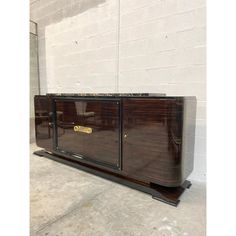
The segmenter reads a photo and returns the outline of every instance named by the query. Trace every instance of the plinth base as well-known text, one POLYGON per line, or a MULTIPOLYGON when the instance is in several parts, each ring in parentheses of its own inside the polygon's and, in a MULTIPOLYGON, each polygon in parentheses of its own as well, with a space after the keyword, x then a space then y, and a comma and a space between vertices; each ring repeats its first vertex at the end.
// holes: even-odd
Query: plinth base
POLYGON ((152 198, 174 206, 178 205, 180 201, 179 199, 182 194, 186 189, 191 187, 191 182, 186 179, 181 186, 177 187, 166 187, 162 186, 152 183, 149 184, 133 179, 107 171, 82 163, 75 161, 65 157, 50 153, 44 150, 39 151, 35 151, 34 154, 39 156, 48 158, 56 161, 76 168, 96 175, 112 181, 118 183, 125 185, 132 188, 152 195, 152 198))

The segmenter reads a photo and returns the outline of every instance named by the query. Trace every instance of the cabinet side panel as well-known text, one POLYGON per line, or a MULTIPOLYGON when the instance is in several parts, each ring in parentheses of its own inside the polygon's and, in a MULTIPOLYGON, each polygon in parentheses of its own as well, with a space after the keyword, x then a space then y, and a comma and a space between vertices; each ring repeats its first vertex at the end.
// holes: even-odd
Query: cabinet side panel
POLYGON ((38 95, 34 97, 35 118, 35 130, 36 142, 37 146, 38 146, 45 149, 49 151, 52 151, 53 139, 53 128, 51 124, 52 120, 51 104, 49 96, 46 96, 38 95))
POLYGON ((182 162, 183 160, 182 171, 183 179, 185 179, 190 175, 193 170, 194 160, 194 154, 195 138, 196 108, 197 100, 196 102, 196 97, 188 97, 184 98, 184 107, 183 126, 183 130, 182 141, 183 139, 182 148, 182 162))
POLYGON ((124 110, 123 115, 124 119, 123 128, 124 133, 123 142, 123 170, 126 175, 139 179, 146 182, 152 182, 161 185, 171 187, 179 186, 183 182, 182 175, 182 159, 181 155, 183 112, 183 99, 155 98, 157 99, 124 99, 124 110))

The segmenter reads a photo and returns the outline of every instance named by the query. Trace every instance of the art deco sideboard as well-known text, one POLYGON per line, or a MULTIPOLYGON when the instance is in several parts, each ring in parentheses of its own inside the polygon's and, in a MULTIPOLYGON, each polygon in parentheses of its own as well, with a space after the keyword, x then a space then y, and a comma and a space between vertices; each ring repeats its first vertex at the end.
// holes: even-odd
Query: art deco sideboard
POLYGON ((190 187, 191 183, 186 180, 193 169, 195 128, 196 106, 196 97, 171 97, 160 94, 48 94, 35 96, 35 118, 36 144, 43 149, 34 153, 72 166, 150 194, 157 199, 176 206, 179 202, 179 198, 186 188, 190 187))

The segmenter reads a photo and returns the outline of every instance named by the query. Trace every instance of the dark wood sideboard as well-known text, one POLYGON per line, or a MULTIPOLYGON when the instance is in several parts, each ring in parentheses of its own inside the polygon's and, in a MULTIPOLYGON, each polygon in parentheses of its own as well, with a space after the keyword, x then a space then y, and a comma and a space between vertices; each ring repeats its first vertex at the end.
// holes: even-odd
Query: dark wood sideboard
POLYGON ((196 113, 196 97, 172 97, 161 94, 49 94, 35 96, 35 120, 36 144, 43 149, 34 153, 40 156, 44 156, 125 185, 150 194, 154 198, 176 206, 179 202, 179 198, 186 188, 191 186, 190 181, 186 180, 193 169, 196 113))

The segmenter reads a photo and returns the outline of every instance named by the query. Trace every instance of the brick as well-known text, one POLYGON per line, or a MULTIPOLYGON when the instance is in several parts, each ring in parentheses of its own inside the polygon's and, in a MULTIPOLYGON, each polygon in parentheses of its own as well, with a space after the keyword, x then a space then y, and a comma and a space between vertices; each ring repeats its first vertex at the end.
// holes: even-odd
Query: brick
POLYGON ((176 71, 175 67, 167 67, 169 68, 153 69, 146 69, 147 77, 146 83, 151 85, 154 84, 167 84, 171 82, 175 76, 175 71, 176 71))
POLYGON ((138 69, 145 69, 148 65, 148 57, 146 56, 136 56, 134 57, 120 58, 120 70, 121 72, 129 70, 138 69))
POLYGON ((171 83, 189 83, 190 81, 193 82, 206 82, 206 66, 204 65, 192 65, 194 66, 178 67, 173 69, 173 75, 171 80, 170 78, 171 83))
POLYGON ((195 144, 195 154, 205 155, 206 153, 206 139, 204 138, 196 137, 195 144))
POLYGON ((177 8, 178 12, 183 12, 191 10, 205 6, 205 0, 179 0, 175 1, 177 2, 177 8))
POLYGON ((146 53, 153 54, 158 53, 164 51, 170 50, 174 50, 176 47, 176 33, 160 33, 158 36, 148 39, 147 44, 148 44, 146 53))
POLYGON ((190 175, 189 179, 193 179, 199 181, 206 181, 206 160, 205 155, 195 154, 194 157, 194 170, 192 174, 190 175))
POLYGON ((107 32, 98 36, 99 40, 101 45, 105 45, 109 46, 110 45, 115 45, 113 44, 117 45, 118 41, 118 37, 117 30, 113 30, 115 31, 107 32))
POLYGON ((206 63, 206 51, 205 47, 196 47, 192 48, 187 48, 179 49, 177 50, 175 55, 174 55, 177 67, 178 66, 185 66, 190 65, 188 66, 195 65, 205 65, 206 63))
POLYGON ((147 13, 147 8, 142 8, 135 11, 128 13, 124 15, 121 15, 121 20, 120 18, 121 23, 121 27, 128 27, 139 24, 143 23, 147 17, 148 11, 147 13))
POLYGON ((205 138, 206 136, 206 119, 197 119, 196 121, 196 125, 195 136, 198 137, 205 138))
POLYGON ((113 73, 111 72, 115 73, 117 70, 117 61, 113 60, 105 60, 103 61, 97 61, 88 65, 88 71, 91 73, 113 73))
POLYGON ((117 46, 112 46, 110 47, 103 47, 99 49, 94 52, 95 55, 93 56, 98 60, 114 60, 116 59, 117 51, 117 46))
POLYGON ((122 42, 126 41, 139 39, 153 37, 158 36, 162 33, 164 32, 166 33, 175 32, 176 30, 176 24, 174 23, 174 19, 171 19, 174 17, 168 17, 166 18, 158 19, 155 21, 138 25, 134 27, 128 28, 124 26, 122 27, 124 28, 121 27, 120 41, 122 42))
POLYGON ((116 74, 112 73, 103 73, 99 74, 92 74, 88 76, 87 77, 84 81, 86 84, 87 85, 91 85, 91 87, 111 87, 115 88, 116 82, 116 74))
POLYGON ((118 18, 116 17, 113 18, 104 20, 99 22, 99 24, 98 29, 100 34, 112 31, 117 30, 118 24, 118 18))
POLYGON ((194 28, 196 24, 196 16, 195 11, 188 11, 190 12, 186 12, 177 14, 170 18, 170 19, 168 23, 170 24, 166 26, 169 27, 171 27, 173 23, 175 26, 176 31, 181 31, 194 28))
POLYGON ((171 67, 176 66, 177 63, 175 55, 175 50, 170 50, 172 51, 165 51, 158 53, 149 55, 147 58, 148 62, 148 68, 156 68, 171 67))
POLYGON ((177 11, 177 1, 170 0, 166 0, 164 1, 157 1, 156 4, 152 5, 148 8, 147 19, 148 20, 150 20, 167 16, 175 14, 177 11))
POLYGON ((144 70, 132 70, 134 71, 129 71, 121 72, 119 76, 119 82, 120 86, 128 86, 132 87, 133 85, 138 86, 143 86, 143 84, 148 84, 148 80, 149 78, 147 72, 144 70))
POLYGON ((123 13, 127 13, 131 11, 133 11, 137 9, 142 8, 146 6, 148 6, 154 2, 156 2, 156 0, 148 0, 150 1, 144 0, 120 0, 120 4, 121 12, 123 13))
POLYGON ((176 37, 176 46, 177 48, 192 47, 201 46, 205 45, 206 41, 206 31, 205 27, 201 28, 196 28, 188 30, 177 32, 176 37))
POLYGON ((206 25, 206 9, 205 7, 201 7, 203 8, 196 9, 194 13, 195 25, 195 27, 205 27, 206 25))
POLYGON ((197 119, 206 119, 206 102, 199 101, 197 105, 197 119))
POLYGON ((146 54, 148 49, 148 44, 147 40, 134 40, 136 41, 131 41, 125 42, 120 44, 120 58, 132 56, 137 56, 146 54))

